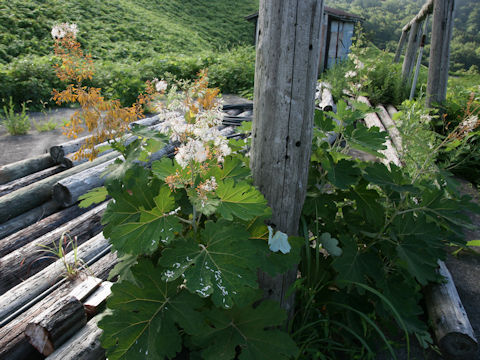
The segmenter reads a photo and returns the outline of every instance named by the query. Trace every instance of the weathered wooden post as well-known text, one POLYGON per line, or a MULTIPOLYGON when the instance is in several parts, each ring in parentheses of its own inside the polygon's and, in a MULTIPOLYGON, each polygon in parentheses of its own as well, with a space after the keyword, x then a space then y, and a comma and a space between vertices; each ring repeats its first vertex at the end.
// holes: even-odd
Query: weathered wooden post
POLYGON ((447 89, 450 54, 450 42, 452 34, 454 17, 455 0, 435 0, 433 10, 432 36, 430 52, 430 62, 428 76, 426 106, 430 107, 437 102, 439 104, 445 101, 447 89))
POLYGON ((423 32, 422 25, 422 21, 416 21, 411 24, 408 42, 405 56, 402 69, 402 76, 405 82, 408 80, 413 70, 416 58, 417 52, 419 48, 423 32))
POLYGON ((404 30, 403 28, 402 32, 396 51, 394 59, 394 63, 398 63, 400 61, 400 57, 402 53, 405 42, 407 38, 408 32, 410 30, 404 30))
MULTIPOLYGON (((297 234, 300 216, 306 193, 308 166, 310 157, 314 109, 314 100, 320 49, 320 32, 323 10, 323 0, 260 0, 254 99, 254 117, 252 135, 251 165, 255 184, 265 196, 273 211, 272 221, 278 230, 291 235, 297 234)), ((296 268, 273 279, 263 273, 259 273, 259 282, 267 297, 278 300, 288 312, 293 310, 293 297, 286 298, 286 292, 296 277, 296 268)))

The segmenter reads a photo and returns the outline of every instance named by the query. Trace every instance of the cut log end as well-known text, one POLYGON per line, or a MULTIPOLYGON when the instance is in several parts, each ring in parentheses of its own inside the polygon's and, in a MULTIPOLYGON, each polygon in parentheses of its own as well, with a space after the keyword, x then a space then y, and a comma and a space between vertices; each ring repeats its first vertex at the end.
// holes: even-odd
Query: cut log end
POLYGON ((53 199, 59 204, 64 207, 67 207, 73 204, 73 200, 70 191, 64 186, 59 183, 58 183, 54 185, 53 190, 53 199))
POLYGON ((439 345, 443 353, 448 354, 456 359, 472 359, 476 356, 478 348, 476 341, 466 334, 462 333, 455 332, 451 332, 446 335, 439 341, 439 345))
POLYGON ((63 150, 61 146, 54 146, 50 148, 50 155, 53 160, 56 164, 62 164, 62 161, 65 155, 63 150))
POLYGON ((24 333, 29 340, 30 344, 42 354, 46 356, 50 355, 54 350, 53 344, 49 338, 48 331, 40 325, 31 323, 27 325, 24 333))

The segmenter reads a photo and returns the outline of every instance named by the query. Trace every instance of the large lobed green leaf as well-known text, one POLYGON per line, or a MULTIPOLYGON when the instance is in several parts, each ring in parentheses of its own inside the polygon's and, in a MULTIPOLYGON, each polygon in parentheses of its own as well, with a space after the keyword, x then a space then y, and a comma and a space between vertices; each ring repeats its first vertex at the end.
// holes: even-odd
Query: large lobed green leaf
POLYGON ((250 240, 249 235, 242 226, 236 225, 221 218, 218 222, 208 221, 201 233, 201 245, 190 239, 175 242, 172 248, 165 249, 159 262, 165 269, 162 275, 163 280, 174 281, 182 275, 185 279, 185 286, 192 292, 204 297, 212 296, 213 304, 226 308, 231 308, 236 300, 241 296, 246 287, 257 288, 257 269, 262 258, 262 252, 267 251, 266 243, 260 240, 250 240))
POLYGON ((251 185, 245 182, 240 182, 236 184, 232 178, 231 178, 219 183, 216 192, 222 203, 218 206, 217 211, 222 217, 228 220, 233 220, 233 215, 244 220, 249 220, 255 217, 263 214, 267 203, 265 199, 261 193, 251 185))
POLYGON ((106 350, 106 356, 111 360, 142 360, 146 359, 157 360, 174 357, 182 348, 182 340, 178 330, 177 324, 189 333, 197 333, 202 332, 203 317, 196 310, 203 305, 202 299, 185 291, 179 291, 180 281, 166 283, 161 280, 162 270, 154 267, 150 261, 144 259, 131 269, 136 284, 125 281, 112 286, 112 295, 108 300, 107 305, 113 312, 103 317, 98 326, 103 330, 102 345, 106 350))
POLYGON ((258 360, 273 359, 278 360, 289 359, 297 354, 298 350, 295 344, 288 334, 275 328, 282 324, 285 319, 285 314, 275 302, 265 301, 255 308, 250 305, 243 307, 236 307, 229 311, 214 309, 206 314, 209 325, 204 332, 193 337, 193 343, 204 348, 201 356, 206 360, 225 360, 236 359, 237 349, 240 353, 237 359, 244 360, 258 360))
POLYGON ((151 253, 157 249, 160 241, 167 243, 173 239, 176 232, 181 231, 182 227, 176 217, 167 213, 175 208, 175 202, 170 190, 165 184, 160 188, 160 183, 156 180, 149 184, 147 170, 136 168, 133 172, 132 177, 127 177, 127 183, 121 183, 116 181, 107 188, 114 199, 108 206, 103 221, 106 225, 104 229, 105 236, 109 238, 115 249, 121 252, 137 255, 151 253))

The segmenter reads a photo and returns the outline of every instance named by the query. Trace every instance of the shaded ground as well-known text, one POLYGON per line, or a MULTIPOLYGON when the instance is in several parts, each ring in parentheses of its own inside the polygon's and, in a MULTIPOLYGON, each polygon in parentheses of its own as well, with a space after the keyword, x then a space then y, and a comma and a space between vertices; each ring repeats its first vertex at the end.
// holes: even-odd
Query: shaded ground
POLYGON ((44 114, 40 112, 29 113, 30 120, 32 124, 30 131, 25 135, 19 135, 13 136, 8 133, 4 126, 0 126, 0 165, 22 160, 47 152, 51 146, 65 142, 69 140, 66 136, 62 135, 62 128, 64 121, 68 120, 75 110, 69 108, 65 109, 55 109, 44 114), (58 125, 55 130, 43 132, 37 131, 34 125, 34 121, 39 125, 49 121, 53 122, 58 125))

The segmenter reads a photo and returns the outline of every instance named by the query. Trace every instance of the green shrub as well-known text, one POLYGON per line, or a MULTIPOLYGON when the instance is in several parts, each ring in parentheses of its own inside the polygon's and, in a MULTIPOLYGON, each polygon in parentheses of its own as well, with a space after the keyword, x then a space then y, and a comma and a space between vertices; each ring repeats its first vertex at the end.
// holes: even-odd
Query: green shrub
POLYGON ((30 122, 29 117, 26 113, 27 110, 26 103, 22 103, 22 109, 20 113, 15 113, 15 107, 12 99, 10 96, 9 105, 3 105, 3 124, 11 135, 22 135, 27 133, 31 126, 30 122))
POLYGON ((53 66, 57 59, 51 56, 47 57, 29 56, 31 57, 20 58, 7 65, 0 65, 0 82, 2 85, 0 88, 0 106, 8 105, 6 99, 12 97, 16 108, 20 107, 22 103, 26 102, 30 103, 29 107, 34 110, 40 110, 42 107, 42 102, 46 102, 52 106, 51 95, 53 87, 59 90, 66 86, 55 76, 55 71, 53 66))

